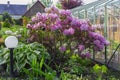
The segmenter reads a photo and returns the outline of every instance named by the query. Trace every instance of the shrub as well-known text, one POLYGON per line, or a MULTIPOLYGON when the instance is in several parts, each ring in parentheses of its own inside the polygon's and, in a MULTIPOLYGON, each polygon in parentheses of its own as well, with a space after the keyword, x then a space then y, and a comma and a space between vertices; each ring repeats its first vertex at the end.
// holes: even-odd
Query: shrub
POLYGON ((3 12, 2 18, 3 22, 7 20, 6 19, 12 24, 13 24, 12 18, 6 11, 4 14, 3 12))
POLYGON ((30 23, 26 25, 29 30, 29 42, 38 42, 42 44, 46 47, 52 58, 53 62, 50 63, 53 65, 55 65, 53 64, 60 66, 58 65, 62 66, 64 62, 68 60, 72 54, 73 55, 75 53, 79 55, 79 56, 84 58, 89 57, 90 57, 90 54, 94 51, 102 51, 106 45, 107 47, 109 43, 103 36, 96 32, 94 31, 96 30, 95 27, 90 24, 89 20, 83 20, 76 18, 72 16, 70 11, 68 10, 58 10, 57 8, 53 7, 46 9, 46 13, 38 13, 32 18, 30 23))
POLYGON ((4 27, 10 28, 11 25, 8 19, 6 19, 3 24, 3 28, 4 27))
POLYGON ((70 50, 71 53, 74 53, 74 50, 78 49, 77 50, 78 53, 82 53, 91 51, 91 49, 94 49, 96 51, 100 51, 104 49, 104 47, 108 45, 109 43, 103 36, 96 32, 95 31, 95 27, 90 24, 89 20, 84 20, 78 19, 72 16, 70 11, 68 10, 58 10, 57 8, 54 7, 50 8, 46 9, 46 11, 47 13, 40 14, 42 13, 37 13, 36 16, 35 16, 31 19, 31 23, 27 25, 27 29, 28 27, 30 31, 30 41, 36 41, 42 43, 49 49, 51 48, 50 53, 55 53, 52 51, 58 50, 58 48, 61 52, 65 52, 66 50, 70 50))

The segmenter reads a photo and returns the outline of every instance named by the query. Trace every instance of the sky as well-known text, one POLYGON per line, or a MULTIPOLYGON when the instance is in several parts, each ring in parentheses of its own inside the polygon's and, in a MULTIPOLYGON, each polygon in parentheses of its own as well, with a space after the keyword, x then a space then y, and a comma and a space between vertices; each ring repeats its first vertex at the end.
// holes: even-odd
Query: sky
MULTIPOLYGON (((10 4, 27 4, 32 2, 32 0, 5 0, 0 0, 0 4, 6 4, 8 2, 6 1, 10 1, 10 4)), ((83 0, 85 4, 96 1, 97 0, 83 0)), ((55 4, 57 1, 57 0, 53 0, 55 4)), ((33 0, 33 1, 37 1, 35 0, 33 0)))

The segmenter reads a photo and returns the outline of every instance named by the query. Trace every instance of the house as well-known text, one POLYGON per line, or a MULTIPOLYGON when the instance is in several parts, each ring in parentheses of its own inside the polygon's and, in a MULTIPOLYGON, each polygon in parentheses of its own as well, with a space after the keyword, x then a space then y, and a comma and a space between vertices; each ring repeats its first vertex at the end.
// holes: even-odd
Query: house
POLYGON ((44 13, 45 12, 44 9, 45 11, 45 6, 38 0, 31 6, 33 7, 31 7, 26 11, 28 12, 24 12, 26 13, 22 16, 30 17, 29 18, 33 16, 38 12, 44 13))
POLYGON ((0 15, 1 15, 5 12, 9 13, 10 14, 12 18, 17 19, 21 18, 23 14, 27 11, 27 5, 20 5, 14 4, 10 4, 10 1, 8 1, 7 4, 0 4, 0 15))

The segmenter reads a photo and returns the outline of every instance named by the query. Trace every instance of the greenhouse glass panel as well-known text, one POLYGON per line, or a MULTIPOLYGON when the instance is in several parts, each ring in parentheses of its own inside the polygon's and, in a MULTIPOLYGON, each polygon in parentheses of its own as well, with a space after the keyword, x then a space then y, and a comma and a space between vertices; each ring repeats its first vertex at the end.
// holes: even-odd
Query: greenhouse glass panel
POLYGON ((101 52, 93 54, 93 55, 96 60, 100 60, 104 62, 106 61, 107 63, 111 62, 111 63, 113 62, 117 64, 120 64, 120 48, 117 49, 117 47, 120 43, 120 0, 100 0, 89 4, 75 8, 71 10, 74 15, 75 12, 79 12, 79 16, 77 16, 81 19, 86 19, 86 18, 90 20, 91 23, 97 27, 97 32, 101 34, 105 37, 110 41, 110 46, 106 48, 101 52), (107 56, 107 60, 105 57, 105 52, 107 56))

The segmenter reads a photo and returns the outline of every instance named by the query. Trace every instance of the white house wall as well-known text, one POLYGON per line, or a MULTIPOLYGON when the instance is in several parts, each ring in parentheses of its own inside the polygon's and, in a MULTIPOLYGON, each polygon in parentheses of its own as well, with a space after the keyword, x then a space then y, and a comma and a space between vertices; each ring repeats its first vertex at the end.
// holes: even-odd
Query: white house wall
POLYGON ((23 16, 19 15, 12 15, 10 16, 14 19, 19 19, 23 16))

